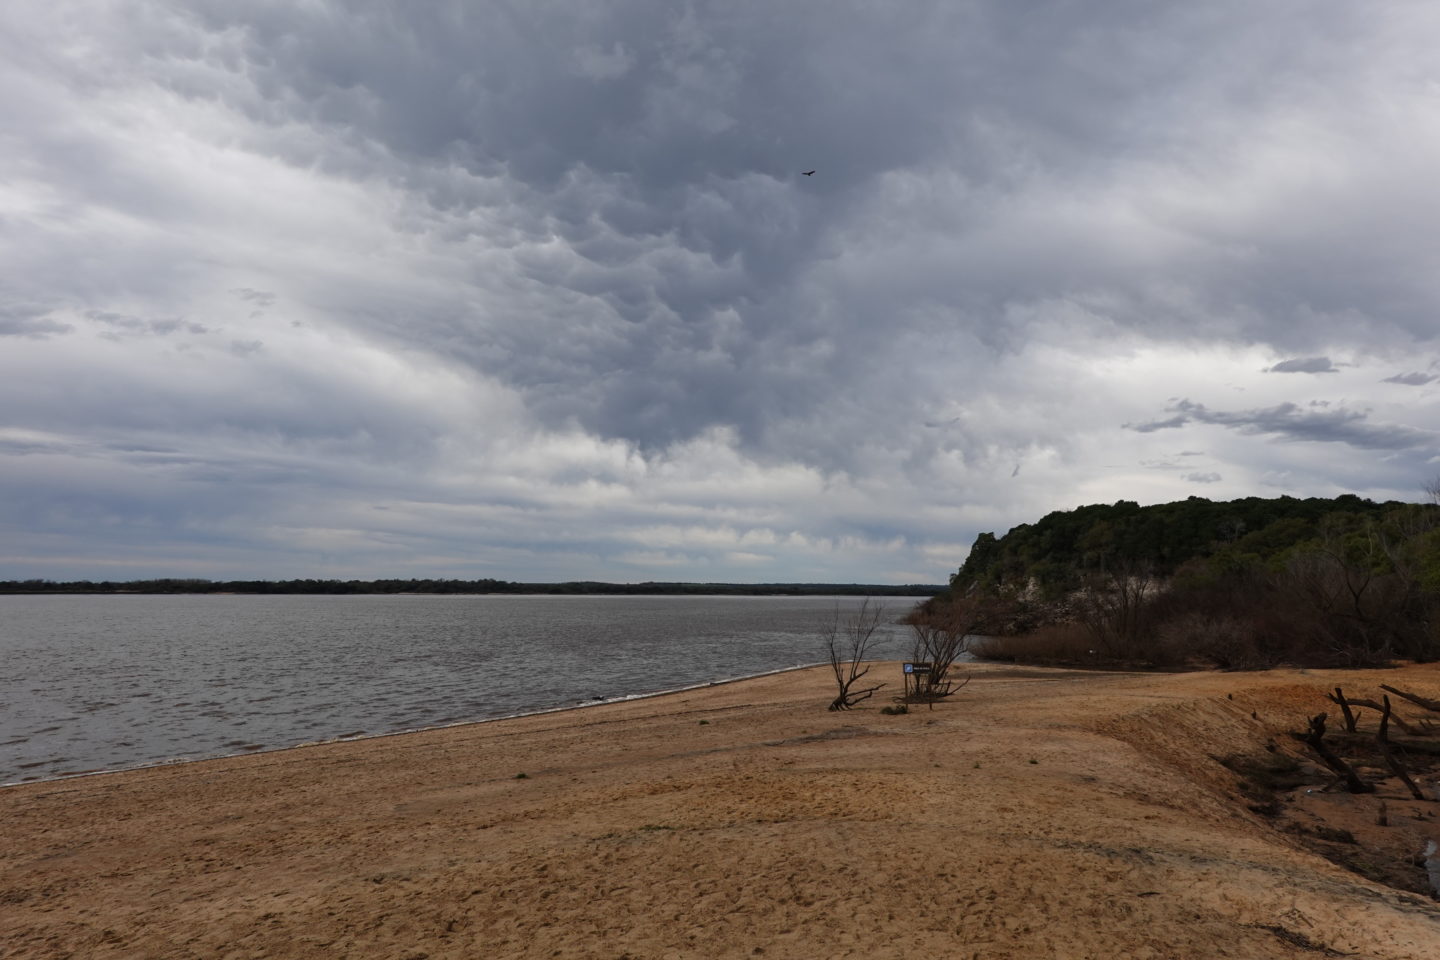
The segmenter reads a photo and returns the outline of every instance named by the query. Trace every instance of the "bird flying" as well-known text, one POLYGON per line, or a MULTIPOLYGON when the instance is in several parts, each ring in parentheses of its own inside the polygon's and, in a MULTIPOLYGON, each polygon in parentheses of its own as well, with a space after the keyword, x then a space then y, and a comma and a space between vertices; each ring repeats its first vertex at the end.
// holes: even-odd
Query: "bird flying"
POLYGON ((811 176, 817 171, 815 170, 808 171, 802 172, 802 175, 807 176, 811 176))

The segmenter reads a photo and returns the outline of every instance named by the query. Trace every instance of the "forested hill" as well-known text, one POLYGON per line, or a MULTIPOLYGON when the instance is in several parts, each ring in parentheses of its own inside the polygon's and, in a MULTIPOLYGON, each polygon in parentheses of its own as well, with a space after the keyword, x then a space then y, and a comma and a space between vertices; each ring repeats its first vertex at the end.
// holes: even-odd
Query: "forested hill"
POLYGON ((1264 561, 1322 535, 1324 529, 1379 523, 1399 513, 1440 509, 1432 505, 1377 503, 1351 494, 1332 498, 1246 498, 1222 503, 1195 496, 1182 501, 1146 506, 1123 500, 1110 505, 1097 504, 1049 514, 1035 523, 1019 525, 998 539, 992 532, 979 534, 964 564, 951 581, 952 588, 1015 588, 1033 584, 1049 595, 1075 588, 1086 574, 1124 567, 1143 567, 1148 575, 1170 576, 1187 562, 1201 558, 1264 561))
POLYGON ((1118 663, 1176 667, 1208 664, 1231 668, 1265 667, 1285 663, 1308 666, 1377 666, 1397 660, 1440 659, 1440 503, 1377 503, 1347 494, 1333 499, 1251 498, 1219 503, 1201 498, 1143 507, 1129 500, 1051 513, 1035 523, 1017 526, 1001 537, 982 533, 945 594, 924 605, 926 622, 987 636, 981 656, 1037 662, 1118 663))

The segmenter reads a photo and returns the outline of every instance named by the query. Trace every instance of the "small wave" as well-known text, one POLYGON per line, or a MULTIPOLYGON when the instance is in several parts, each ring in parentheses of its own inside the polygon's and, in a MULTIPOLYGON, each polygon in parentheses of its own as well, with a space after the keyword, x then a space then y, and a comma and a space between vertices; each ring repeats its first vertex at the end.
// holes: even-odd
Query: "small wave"
MULTIPOLYGON (((612 696, 574 704, 513 712, 497 716, 473 717, 394 730, 385 733, 367 734, 363 731, 269 748, 269 753, 341 741, 353 742, 525 717, 547 715, 609 704, 647 699, 786 673, 820 665, 820 663, 801 663, 792 666, 647 692, 612 696)), ((214 760, 266 751, 264 744, 251 744, 236 740, 224 744, 226 748, 245 752, 178 756, 94 770, 24 776, 17 780, 2 782, 0 786, 43 780, 59 780, 99 774, 140 770, 176 764, 214 760)), ((44 761, 33 764, 17 765, 18 770, 53 764, 59 761, 44 761)), ((322 722, 316 721, 307 726, 320 726, 322 722)))

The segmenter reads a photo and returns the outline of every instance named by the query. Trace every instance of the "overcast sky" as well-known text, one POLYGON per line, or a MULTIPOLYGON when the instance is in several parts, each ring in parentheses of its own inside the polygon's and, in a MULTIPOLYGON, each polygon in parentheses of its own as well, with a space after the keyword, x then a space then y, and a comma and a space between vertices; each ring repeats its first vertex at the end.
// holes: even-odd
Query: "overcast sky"
POLYGON ((433 0, 5 0, 0 22, 0 578, 489 576, 505 579, 943 582, 976 536, 1086 503, 1349 493, 1414 501, 1440 468, 1440 14, 1430 0, 1159 0, 876 0, 433 0))

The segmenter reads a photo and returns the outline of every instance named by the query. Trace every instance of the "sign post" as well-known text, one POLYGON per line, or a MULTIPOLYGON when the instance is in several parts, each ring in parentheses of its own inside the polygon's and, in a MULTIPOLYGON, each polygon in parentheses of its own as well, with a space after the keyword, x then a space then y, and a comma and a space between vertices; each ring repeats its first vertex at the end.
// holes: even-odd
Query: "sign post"
POLYGON ((933 664, 926 662, 904 662, 903 666, 905 695, 907 699, 913 697, 917 699, 929 691, 931 674, 933 664))

